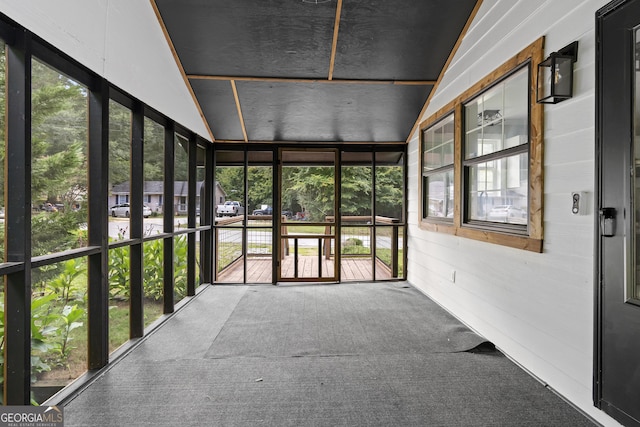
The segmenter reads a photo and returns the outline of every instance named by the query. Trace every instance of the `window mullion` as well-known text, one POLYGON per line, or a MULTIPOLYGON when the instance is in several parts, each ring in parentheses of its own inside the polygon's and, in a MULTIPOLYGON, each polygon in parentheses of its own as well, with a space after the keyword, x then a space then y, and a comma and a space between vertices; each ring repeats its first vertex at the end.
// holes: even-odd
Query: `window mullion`
POLYGON ((529 144, 524 144, 518 146, 491 153, 486 155, 463 160, 464 167, 468 166, 491 161, 498 160, 518 154, 524 153, 528 153, 529 149, 529 144))

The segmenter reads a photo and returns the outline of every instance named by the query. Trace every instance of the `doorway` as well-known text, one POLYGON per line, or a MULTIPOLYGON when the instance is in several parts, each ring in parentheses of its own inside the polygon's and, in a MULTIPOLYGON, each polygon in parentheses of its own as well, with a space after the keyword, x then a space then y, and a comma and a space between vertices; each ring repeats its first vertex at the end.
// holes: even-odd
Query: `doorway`
POLYGON ((338 267, 340 263, 340 255, 336 248, 336 205, 338 197, 337 190, 338 175, 336 166, 338 150, 332 149, 320 150, 281 148, 279 154, 280 216, 277 229, 280 246, 277 268, 278 281, 283 282, 301 281, 306 282, 310 281, 315 282, 338 281, 338 267))
POLYGON ((640 95, 640 0, 614 1, 598 11, 596 32, 597 44, 596 142, 598 229, 596 244, 596 299, 594 399, 595 405, 625 425, 640 426, 640 407, 637 403, 640 395, 640 372, 638 365, 640 354, 640 95))

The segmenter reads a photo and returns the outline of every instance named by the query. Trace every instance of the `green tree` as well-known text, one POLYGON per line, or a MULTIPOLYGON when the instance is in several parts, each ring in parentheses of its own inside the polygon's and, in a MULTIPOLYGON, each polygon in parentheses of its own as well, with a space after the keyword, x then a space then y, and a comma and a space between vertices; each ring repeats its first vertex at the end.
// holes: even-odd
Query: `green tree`
POLYGON ((62 202, 70 206, 73 200, 86 192, 87 110, 87 98, 86 89, 35 59, 32 65, 32 202, 36 206, 43 201, 62 202))
POLYGON ((329 215, 334 215, 334 195, 335 191, 334 178, 334 167, 328 167, 314 166, 312 167, 299 167, 287 168, 283 170, 283 180, 286 184, 283 189, 283 194, 285 198, 293 204, 299 204, 306 213, 309 219, 313 221, 324 221, 325 217, 329 215), (284 174, 288 169, 289 173, 284 174))
POLYGON ((244 168, 241 166, 225 166, 223 167, 217 167, 215 171, 215 178, 219 183, 224 191, 225 191, 227 200, 235 200, 242 201, 244 197, 244 168))
POLYGON ((113 101, 110 101, 109 110, 109 179, 110 189, 114 185, 125 183, 130 181, 131 135, 131 111, 128 109, 113 101))
POLYGON ((248 205, 247 207, 249 212, 260 208, 262 204, 267 204, 273 207, 272 186, 272 167, 261 167, 253 166, 248 168, 248 205))
POLYGON ((188 141, 185 139, 176 135, 175 137, 174 174, 174 181, 188 181, 188 141))
POLYGON ((342 189, 341 193, 342 201, 342 215, 349 215, 364 216, 371 215, 371 204, 372 184, 371 167, 365 166, 350 166, 342 168, 342 189))
POLYGON ((144 181, 162 181, 164 178, 164 127, 148 118, 144 119, 144 166, 144 181))
MULTIPOLYGON (((33 207, 37 208, 44 203, 62 203, 64 207, 56 213, 34 212, 31 217, 32 231, 32 255, 36 256, 65 250, 83 246, 85 243, 80 225, 87 222, 86 208, 81 202, 87 195, 87 92, 85 88, 53 69, 35 59, 32 63, 32 106, 31 147, 32 151, 31 166, 32 170, 31 201, 33 207)), ((34 275, 34 279, 43 280, 56 272, 44 270, 34 275)))
POLYGON ((376 215, 397 218, 402 218, 403 200, 403 186, 404 181, 403 174, 403 167, 399 166, 381 166, 376 168, 376 215))

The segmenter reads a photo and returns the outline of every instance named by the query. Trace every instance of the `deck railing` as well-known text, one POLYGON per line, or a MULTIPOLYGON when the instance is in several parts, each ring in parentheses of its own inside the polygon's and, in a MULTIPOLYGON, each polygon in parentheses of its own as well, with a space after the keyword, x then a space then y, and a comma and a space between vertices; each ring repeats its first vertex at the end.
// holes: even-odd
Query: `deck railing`
MULTIPOLYGON (((400 242, 400 234, 404 226, 399 219, 381 216, 342 216, 341 221, 341 257, 373 257, 388 269, 392 277, 397 277, 400 269, 402 252, 400 242)), ((269 227, 246 227, 246 234, 258 231, 251 239, 266 237, 257 245, 243 245, 244 222, 245 216, 216 219, 215 235, 216 271, 220 272, 240 261, 245 254, 253 256, 267 256, 273 254, 273 244, 269 227)), ((298 223, 288 223, 287 218, 283 216, 281 221, 281 259, 293 255, 296 262, 299 256, 299 240, 317 239, 319 264, 323 256, 328 259, 335 257, 335 240, 337 236, 335 216, 326 216, 324 222, 304 222, 304 226, 324 227, 324 232, 310 234, 294 232, 298 223), (292 241, 293 247, 289 246, 292 241)), ((247 220, 273 221, 271 215, 247 215, 247 220)))
MULTIPOLYGON (((398 277, 400 255, 399 244, 400 228, 404 227, 401 223, 401 219, 381 216, 341 216, 341 237, 342 257, 372 256, 372 251, 376 248, 375 259, 387 267, 393 277, 398 277), (357 232, 363 229, 367 232, 357 232), (375 245, 373 245, 374 239, 375 234, 375 245)), ((332 256, 334 248, 326 244, 324 249, 326 258, 332 256)), ((326 223, 335 223, 335 216, 326 216, 326 223)))

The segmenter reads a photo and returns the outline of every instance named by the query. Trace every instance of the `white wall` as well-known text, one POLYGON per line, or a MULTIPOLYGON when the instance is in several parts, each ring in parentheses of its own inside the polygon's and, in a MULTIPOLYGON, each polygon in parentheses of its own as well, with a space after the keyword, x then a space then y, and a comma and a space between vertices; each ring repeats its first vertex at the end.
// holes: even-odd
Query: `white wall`
POLYGON ((186 127, 209 140, 209 134, 180 73, 149 0, 0 0, 0 11, 9 17, 123 90, 131 94, 186 127))
POLYGON ((415 134, 409 145, 409 203, 408 278, 410 282, 488 339, 533 374, 601 423, 608 425, 619 425, 592 405, 592 394, 594 286, 593 205, 588 215, 576 216, 570 212, 571 191, 587 191, 592 205, 594 192, 595 76, 595 12, 609 0, 485 0, 422 119, 427 118, 501 64, 542 35, 546 35, 545 56, 575 40, 579 40, 579 56, 575 68, 574 99, 545 107, 544 241, 542 254, 534 253, 418 229, 418 140, 415 134), (455 270, 455 283, 450 280, 455 270))

